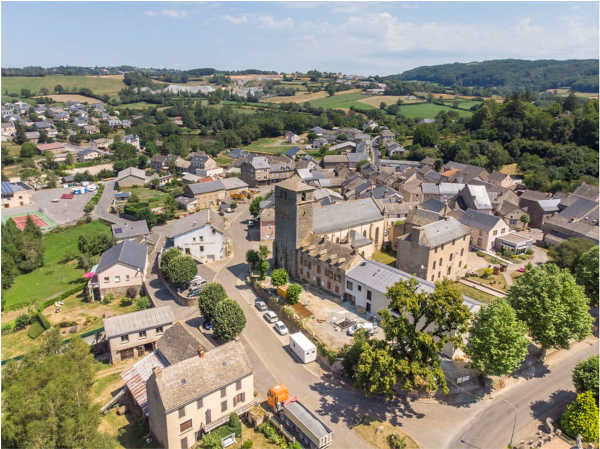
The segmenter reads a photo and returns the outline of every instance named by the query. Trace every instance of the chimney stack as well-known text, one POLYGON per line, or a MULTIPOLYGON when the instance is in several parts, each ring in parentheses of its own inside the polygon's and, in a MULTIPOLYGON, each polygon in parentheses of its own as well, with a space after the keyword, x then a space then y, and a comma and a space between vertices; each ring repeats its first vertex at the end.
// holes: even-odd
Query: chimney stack
POLYGON ((204 348, 200 345, 198 347, 198 354, 200 358, 204 358, 205 352, 204 348))
POLYGON ((162 369, 160 367, 156 366, 155 365, 152 369, 153 373, 154 373, 155 377, 160 377, 162 373, 162 369))

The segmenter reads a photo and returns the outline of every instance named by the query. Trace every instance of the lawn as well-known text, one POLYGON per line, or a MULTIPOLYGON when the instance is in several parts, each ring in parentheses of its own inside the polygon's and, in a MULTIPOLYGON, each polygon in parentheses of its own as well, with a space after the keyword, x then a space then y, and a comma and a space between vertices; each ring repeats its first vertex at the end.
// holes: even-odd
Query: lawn
POLYGON ((495 274, 492 274, 487 277, 482 276, 485 269, 481 269, 477 271, 478 276, 470 278, 469 279, 488 286, 492 288, 498 289, 503 291, 507 291, 507 285, 506 280, 503 275, 503 274, 499 272, 495 274))
POLYGON ((285 141, 283 137, 277 137, 275 138, 263 138, 259 139, 244 147, 245 150, 253 152, 261 152, 279 154, 284 153, 296 145, 282 144, 278 144, 285 141))
POLYGON ((214 158, 215 162, 220 166, 228 167, 230 165, 235 161, 231 158, 226 156, 219 156, 214 158))
POLYGON ((121 79, 79 75, 69 76, 49 75, 42 77, 28 77, 18 76, 2 77, 2 85, 3 93, 6 89, 10 93, 15 93, 19 94, 22 88, 31 90, 34 94, 39 92, 40 89, 45 87, 52 92, 55 86, 59 84, 68 90, 86 88, 91 89, 94 94, 101 94, 115 95, 126 86, 121 79))
POLYGON ((462 294, 465 295, 482 303, 487 304, 491 303, 496 297, 494 296, 476 289, 458 282, 456 282, 455 285, 462 294))
POLYGON ((132 195, 136 195, 141 202, 148 202, 151 208, 164 206, 165 199, 170 195, 167 193, 161 192, 161 191, 141 186, 132 186, 130 187, 123 188, 119 191, 126 192, 131 192, 132 195))
POLYGON ((61 293, 73 287, 82 280, 83 269, 77 268, 77 261, 64 262, 65 256, 70 255, 78 255, 78 239, 80 235, 94 235, 100 233, 111 233, 109 226, 99 221, 88 223, 58 230, 44 235, 43 240, 45 249, 44 258, 44 266, 29 273, 18 276, 11 288, 2 292, 7 308, 12 308, 18 305, 24 307, 28 305, 61 293))
POLYGON ((395 267, 396 262, 396 258, 391 254, 387 252, 381 251, 377 250, 379 251, 374 252, 372 256, 372 260, 394 267, 395 267))
POLYGON ((456 111, 460 116, 469 117, 473 114, 469 111, 457 110, 452 108, 431 103, 418 103, 420 104, 404 105, 400 106, 400 113, 406 117, 411 118, 434 118, 441 111, 456 111))
POLYGON ((349 93, 343 94, 321 98, 310 102, 313 107, 320 107, 330 109, 335 109, 339 108, 348 109, 353 106, 359 109, 366 110, 377 109, 373 106, 358 101, 369 97, 360 93, 349 93))

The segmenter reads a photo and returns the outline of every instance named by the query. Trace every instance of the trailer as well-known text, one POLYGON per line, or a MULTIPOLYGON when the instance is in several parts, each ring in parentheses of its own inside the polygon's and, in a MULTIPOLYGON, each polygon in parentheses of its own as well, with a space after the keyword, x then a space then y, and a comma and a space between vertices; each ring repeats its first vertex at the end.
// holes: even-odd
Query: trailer
POLYGON ((333 441, 333 432, 315 415, 294 397, 290 398, 288 389, 284 385, 280 384, 273 387, 269 390, 267 402, 274 412, 277 420, 307 449, 323 449, 329 447, 333 441))
POLYGON ((298 359, 303 363, 309 363, 315 361, 317 353, 316 347, 302 332, 298 332, 289 335, 289 348, 298 359))

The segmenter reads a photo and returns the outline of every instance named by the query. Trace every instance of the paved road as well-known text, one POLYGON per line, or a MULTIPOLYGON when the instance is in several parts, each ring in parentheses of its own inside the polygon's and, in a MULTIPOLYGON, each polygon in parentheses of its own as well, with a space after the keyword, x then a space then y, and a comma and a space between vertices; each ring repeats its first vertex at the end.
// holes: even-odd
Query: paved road
POLYGON ((113 200, 115 191, 115 180, 104 182, 104 189, 103 194, 97 204, 92 214, 93 218, 99 218, 111 223, 119 223, 123 224, 127 222, 127 220, 120 218, 117 214, 109 213, 109 209, 113 200))

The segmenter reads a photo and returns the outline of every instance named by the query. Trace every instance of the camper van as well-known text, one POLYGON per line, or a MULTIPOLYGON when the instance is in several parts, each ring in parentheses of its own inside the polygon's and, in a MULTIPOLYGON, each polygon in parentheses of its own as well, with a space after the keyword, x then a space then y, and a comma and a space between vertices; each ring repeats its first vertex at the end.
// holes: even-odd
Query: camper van
POLYGON ((289 346, 291 350, 302 363, 309 363, 315 361, 317 352, 316 347, 305 335, 300 332, 289 335, 289 346))

